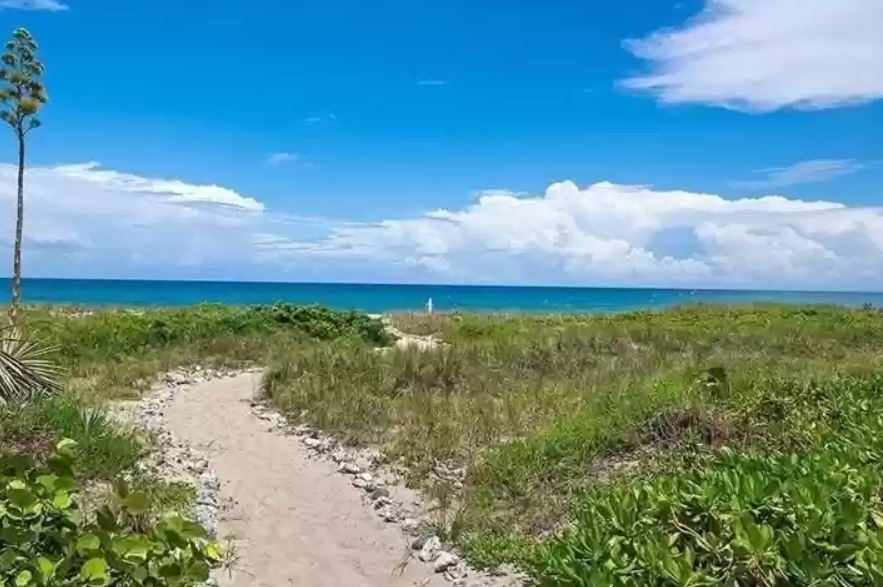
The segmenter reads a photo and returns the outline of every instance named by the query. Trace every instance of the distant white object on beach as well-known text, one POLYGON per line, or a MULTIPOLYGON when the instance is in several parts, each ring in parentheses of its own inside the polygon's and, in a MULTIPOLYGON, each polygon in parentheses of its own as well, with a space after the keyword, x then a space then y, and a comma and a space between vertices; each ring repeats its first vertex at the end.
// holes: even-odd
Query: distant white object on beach
POLYGON ((433 301, 431 297, 427 300, 426 306, 426 310, 428 314, 432 314, 433 312, 433 301))

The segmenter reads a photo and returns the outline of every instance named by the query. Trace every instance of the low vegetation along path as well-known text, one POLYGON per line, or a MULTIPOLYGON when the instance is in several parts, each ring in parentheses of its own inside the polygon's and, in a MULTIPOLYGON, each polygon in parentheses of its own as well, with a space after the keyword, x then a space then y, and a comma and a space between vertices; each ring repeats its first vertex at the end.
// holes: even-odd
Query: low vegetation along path
POLYGON ((400 587, 442 585, 446 583, 427 566, 415 561, 401 569, 409 548, 404 536, 394 527, 386 525, 361 502, 359 493, 328 461, 312 459, 297 438, 274 433, 250 411, 249 401, 259 386, 259 376, 250 372, 230 378, 207 381, 179 390, 166 411, 166 424, 175 436, 206 455, 221 482, 220 499, 229 506, 222 511, 218 532, 218 539, 233 538, 235 560, 231 572, 218 577, 220 585, 339 587, 400 587))

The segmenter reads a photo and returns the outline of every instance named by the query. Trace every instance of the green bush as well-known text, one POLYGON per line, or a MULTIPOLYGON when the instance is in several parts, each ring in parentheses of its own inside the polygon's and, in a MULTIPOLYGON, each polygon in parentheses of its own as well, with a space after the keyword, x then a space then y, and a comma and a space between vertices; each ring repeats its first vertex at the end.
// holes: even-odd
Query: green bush
POLYGON ((122 586, 191 586, 208 579, 210 568, 220 559, 217 545, 207 539, 203 527, 178 517, 167 517, 145 532, 134 532, 128 521, 141 515, 149 506, 148 496, 141 492, 129 492, 124 483, 116 485, 121 508, 114 510, 105 506, 91 516, 80 510, 72 466, 74 441, 60 442, 46 467, 35 465, 29 458, 18 455, 0 456, 0 585, 77 587, 109 585, 122 586))
POLYGON ((59 350, 64 364, 69 365, 87 360, 117 358, 224 337, 266 336, 279 332, 290 332, 313 338, 328 339, 343 337, 360 337, 378 345, 389 341, 382 322, 359 312, 339 311, 319 306, 302 306, 284 303, 243 307, 206 304, 184 308, 119 311, 101 311, 71 316, 38 308, 29 310, 25 315, 26 327, 39 339, 59 350))
POLYGON ((802 452, 718 450, 714 458, 691 471, 606 486, 597 484, 580 497, 573 526, 534 553, 530 563, 540 585, 574 587, 597 585, 711 586, 717 585, 883 585, 883 412, 880 399, 883 377, 839 381, 838 419, 841 425, 820 437, 817 446, 802 452))

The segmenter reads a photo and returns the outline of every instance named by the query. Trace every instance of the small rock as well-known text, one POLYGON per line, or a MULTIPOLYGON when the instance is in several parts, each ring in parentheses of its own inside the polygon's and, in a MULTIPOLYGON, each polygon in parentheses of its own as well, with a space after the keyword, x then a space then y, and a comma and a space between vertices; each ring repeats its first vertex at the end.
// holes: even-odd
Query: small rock
POLYGON ((378 510, 385 507, 392 505, 392 501, 387 497, 382 496, 377 498, 374 504, 374 509, 378 510))
POLYGON ((454 554, 444 551, 438 551, 435 558, 433 568, 436 573, 442 573, 459 563, 459 558, 454 554))
POLYGON ((376 500, 385 497, 389 497, 389 490, 383 487, 378 487, 374 486, 370 491, 370 495, 371 499, 376 500))
POLYGON ((380 510, 380 515, 383 520, 388 523, 396 523, 399 519, 399 515, 394 506, 386 506, 380 510))
POLYGON ((358 478, 368 483, 373 483, 374 479, 370 472, 369 474, 368 472, 364 472, 359 474, 358 473, 358 478))
POLYGON ((434 562, 439 556, 441 548, 441 542, 437 536, 431 536, 425 540, 420 550, 418 557, 422 562, 434 562))
POLYGON ((358 488, 368 490, 370 483, 366 481, 360 477, 355 477, 352 482, 352 485, 358 488))
POLYGON ((420 533, 421 525, 419 521, 413 518, 405 518, 401 524, 403 533, 414 536, 420 533))
POLYGON ((306 446, 315 450, 320 450, 323 445, 323 443, 320 439, 308 437, 303 439, 303 442, 306 446))
POLYGON ((339 471, 346 474, 358 475, 361 471, 360 467, 354 463, 350 462, 345 462, 340 464, 339 471))
POLYGON ((451 567, 444 571, 444 578, 448 581, 452 582, 461 579, 465 579, 468 574, 465 566, 459 562, 451 567))
POLYGON ((411 544, 412 550, 421 550, 424 545, 430 537, 430 536, 423 534, 418 534, 414 539, 411 544))

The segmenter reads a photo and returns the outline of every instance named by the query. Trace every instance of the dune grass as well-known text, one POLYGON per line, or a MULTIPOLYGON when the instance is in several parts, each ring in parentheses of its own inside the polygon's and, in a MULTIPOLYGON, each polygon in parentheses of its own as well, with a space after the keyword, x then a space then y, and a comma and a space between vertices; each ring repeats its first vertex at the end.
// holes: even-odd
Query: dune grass
POLYGON ((82 476, 88 479, 111 479, 132 467, 142 455, 145 447, 142 440, 133 432, 117 426, 100 406, 85 404, 70 396, 63 395, 20 405, 13 404, 0 408, 0 452, 14 451, 26 453, 42 461, 50 454, 58 441, 65 438, 75 440, 77 444, 74 453, 74 465, 82 476))
POLYGON ((159 374, 183 366, 198 364, 204 367, 237 367, 263 363, 269 353, 300 346, 317 339, 357 338, 368 344, 385 345, 387 336, 381 323, 360 313, 335 311, 320 307, 277 304, 269 306, 238 307, 207 305, 182 308, 133 310, 31 307, 24 310, 22 327, 35 339, 53 348, 52 358, 64 369, 65 388, 59 396, 19 406, 0 406, 0 448, 27 452, 38 457, 47 454, 60 438, 71 438, 78 442, 75 452, 76 465, 87 478, 109 479, 132 467, 144 451, 146 441, 116 424, 106 414, 105 407, 108 400, 135 398, 154 384, 159 374))
MULTIPOLYGON (((525 565, 549 584, 594 584, 560 582, 574 567, 559 568, 560 575, 545 573, 569 550, 542 550, 571 523, 586 525, 585 493, 687 472, 717 471, 718 452, 727 448, 762 459, 816 454, 842 425, 840 412, 831 408, 850 385, 862 387, 883 369, 883 313, 873 309, 772 306, 693 306, 666 311, 599 316, 525 316, 437 315, 430 320, 416 315, 395 316, 392 323, 404 332, 438 333, 448 345, 430 351, 392 350, 381 354, 355 341, 320 344, 274 357, 265 379, 265 394, 290 416, 336 434, 352 443, 380 443, 387 457, 410 471, 412 480, 438 494, 440 483, 457 494, 449 532, 476 564, 490 566, 512 561, 525 565), (459 478, 434 474, 440 464, 465 471, 459 478)), ((657 582, 641 579, 638 584, 667 584, 663 578, 657 582)), ((567 548, 580 548, 578 534, 567 548)), ((876 401, 870 392, 861 401, 876 401)))
POLYGON ((132 396, 149 387, 156 374, 181 366, 198 363, 210 367, 239 367, 259 361, 272 349, 309 340, 355 337, 380 346, 388 341, 382 324, 360 313, 335 311, 319 306, 280 305, 238 307, 209 304, 182 308, 126 310, 91 310, 36 307, 27 309, 24 315, 24 326, 33 336, 56 349, 56 359, 69 373, 68 392, 87 398, 107 399, 114 396, 132 396))

